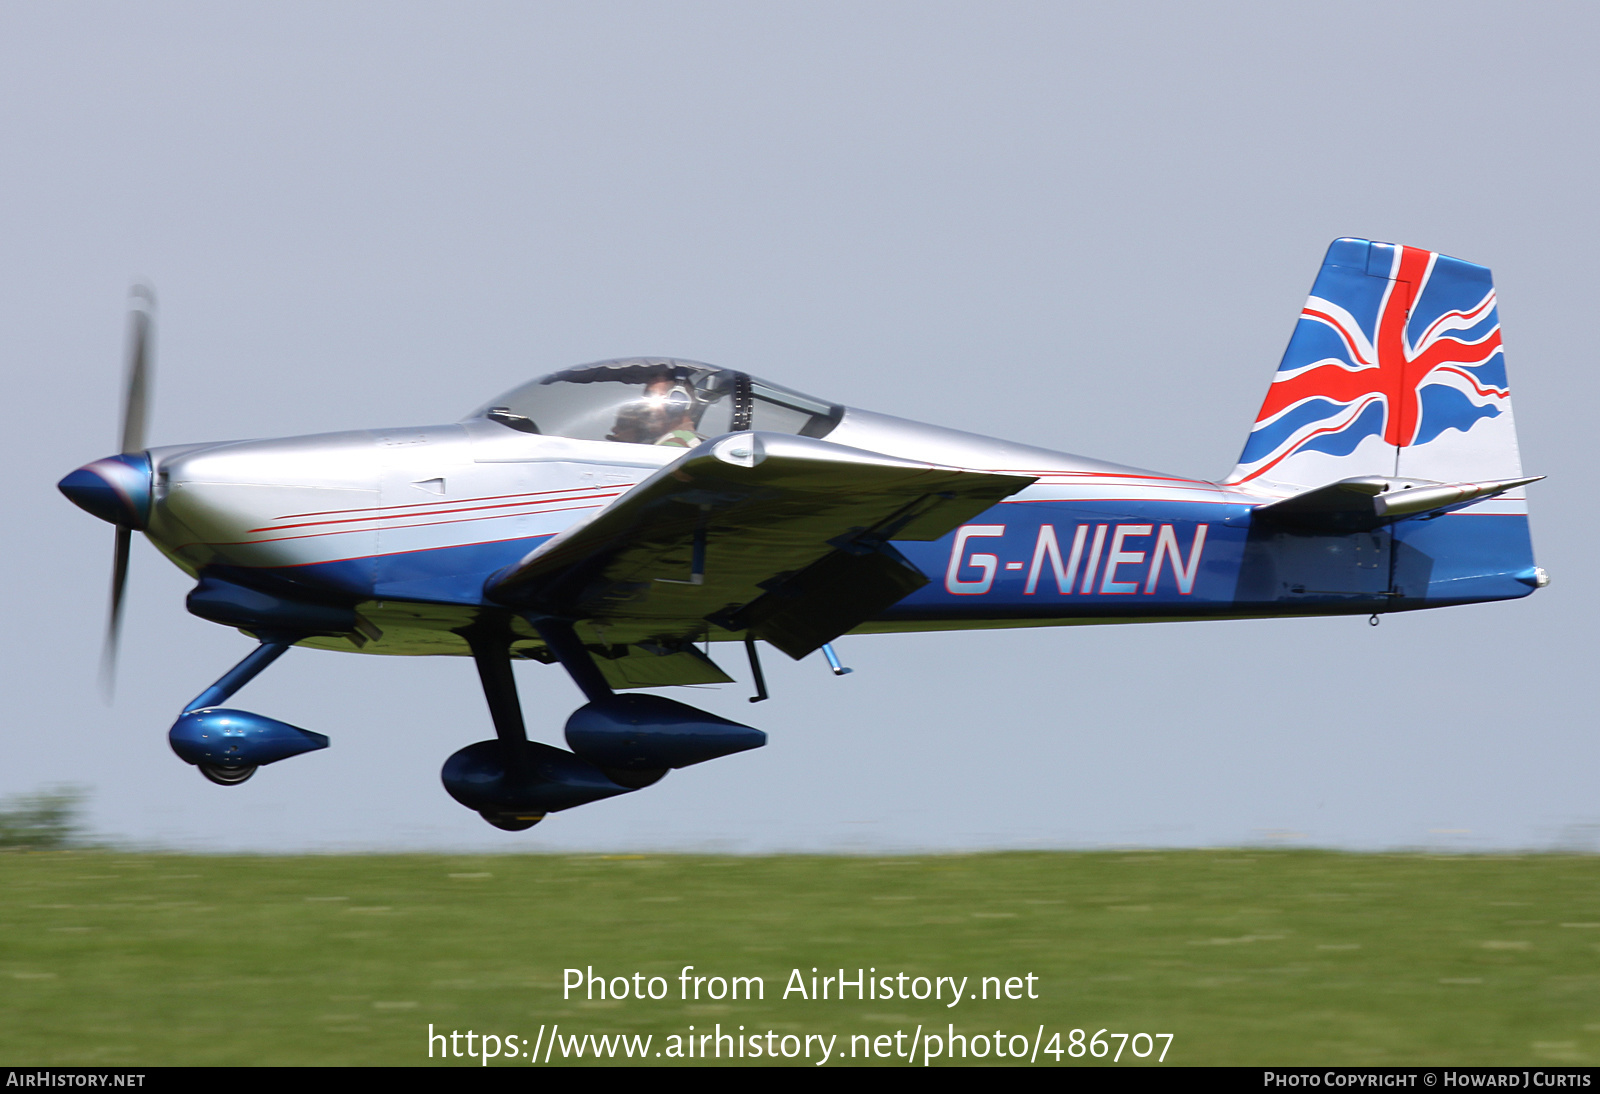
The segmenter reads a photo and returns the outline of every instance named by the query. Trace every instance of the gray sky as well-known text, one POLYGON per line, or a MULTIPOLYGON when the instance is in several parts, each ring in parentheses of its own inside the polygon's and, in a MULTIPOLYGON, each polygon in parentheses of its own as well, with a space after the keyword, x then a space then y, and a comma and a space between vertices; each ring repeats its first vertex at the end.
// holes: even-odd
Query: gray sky
MULTIPOLYGON (((91 787, 94 824, 107 835, 177 846, 279 850, 337 847, 871 849, 1290 842, 1358 848, 1554 846, 1600 834, 1593 713, 1594 517, 1581 499, 1595 462, 1593 349, 1581 339, 1594 302, 1600 9, 1577 4, 587 3, 24 3, 0 2, 0 316, 11 396, 4 405, 13 502, 3 526, 6 726, 0 737, 0 795, 68 781, 91 787), (243 788, 215 788, 170 753, 163 736, 176 713, 252 643, 184 613, 185 577, 137 542, 119 696, 107 709, 94 687, 113 533, 56 494, 60 475, 114 449, 125 291, 138 275, 161 295, 153 444, 451 421, 518 381, 577 362, 649 352, 707 360, 849 404, 1152 468, 1215 479, 1231 468, 1329 239, 1348 234, 1424 246, 1488 265, 1496 272, 1525 468, 1551 477, 1531 490, 1535 550, 1555 584, 1525 601, 1388 618, 1178 624, 843 639, 850 677, 772 657, 773 702, 750 707, 745 685, 671 695, 768 730, 768 748, 675 774, 648 791, 558 815, 526 835, 497 834, 443 794, 437 772, 447 754, 492 732, 469 660, 362 657, 294 650, 234 702, 331 735, 332 749, 267 768, 243 788)), ((557 669, 518 667, 532 735, 554 743, 579 694, 557 669)))

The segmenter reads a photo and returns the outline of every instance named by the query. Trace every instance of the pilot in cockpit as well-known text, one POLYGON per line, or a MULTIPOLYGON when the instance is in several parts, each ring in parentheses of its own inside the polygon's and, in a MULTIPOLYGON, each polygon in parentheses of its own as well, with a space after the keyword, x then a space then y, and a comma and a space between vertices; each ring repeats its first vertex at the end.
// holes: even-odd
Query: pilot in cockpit
POLYGON ((620 410, 608 440, 661 446, 692 447, 705 439, 695 429, 695 398, 688 386, 664 375, 647 383, 643 396, 624 405, 620 410))

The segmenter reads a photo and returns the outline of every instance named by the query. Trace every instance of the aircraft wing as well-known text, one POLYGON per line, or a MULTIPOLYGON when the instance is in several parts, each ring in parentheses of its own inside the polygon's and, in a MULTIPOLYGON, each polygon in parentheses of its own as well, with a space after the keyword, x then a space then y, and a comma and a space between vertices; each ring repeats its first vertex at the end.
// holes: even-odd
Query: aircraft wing
POLYGON ((595 517, 552 538, 515 565, 491 577, 485 593, 506 606, 618 628, 618 633, 678 642, 704 633, 707 622, 728 630, 749 632, 797 659, 880 612, 930 580, 890 545, 889 540, 935 540, 1034 481, 1030 476, 972 471, 915 462, 788 434, 745 432, 707 441, 644 480, 595 517))

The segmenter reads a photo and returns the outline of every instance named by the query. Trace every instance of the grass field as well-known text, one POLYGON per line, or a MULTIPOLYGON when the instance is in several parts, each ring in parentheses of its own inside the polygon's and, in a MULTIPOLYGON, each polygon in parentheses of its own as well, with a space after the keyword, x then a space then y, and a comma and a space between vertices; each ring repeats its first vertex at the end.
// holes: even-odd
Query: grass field
POLYGON ((535 1036, 547 1025, 567 1034, 651 1033, 653 1057, 673 1034, 725 1032, 838 1035, 833 1063, 907 1063, 906 1059, 843 1060, 854 1037, 927 1031, 1027 1036, 1047 1049, 1053 1032, 1067 1049, 1073 1029, 1173 1034, 1167 1064, 1583 1064, 1600 1057, 1600 857, 1555 855, 1495 856, 1369 855, 1254 850, 1127 853, 1017 853, 926 857, 496 856, 213 857, 80 851, 0 854, 0 1064, 428 1064, 427 1028, 535 1036), (937 1001, 782 998, 794 968, 809 982, 811 971, 967 977, 973 994, 984 977, 1035 977, 1037 999, 937 1001), (660 975, 670 990, 662 1001, 562 999, 563 969, 592 967, 607 976, 660 975), (762 976, 764 1000, 680 1000, 682 966, 705 976, 762 976))

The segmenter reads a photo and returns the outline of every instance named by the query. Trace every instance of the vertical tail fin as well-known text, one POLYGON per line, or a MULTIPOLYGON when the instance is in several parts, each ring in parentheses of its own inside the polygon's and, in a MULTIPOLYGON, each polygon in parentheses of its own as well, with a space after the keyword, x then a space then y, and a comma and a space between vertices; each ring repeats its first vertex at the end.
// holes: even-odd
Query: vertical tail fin
POLYGON ((1457 482, 1521 477, 1493 283, 1487 268, 1417 248, 1344 237, 1331 245, 1230 482, 1308 488, 1363 474, 1457 482))

